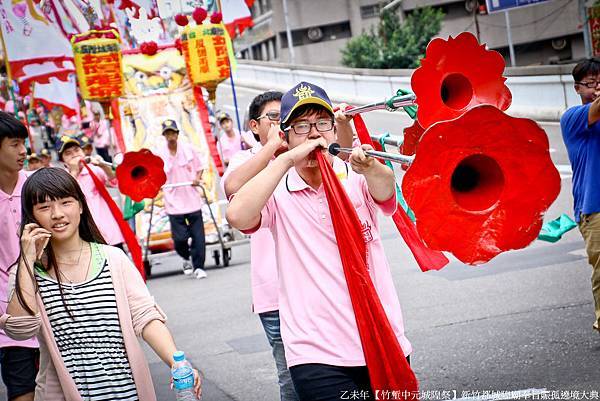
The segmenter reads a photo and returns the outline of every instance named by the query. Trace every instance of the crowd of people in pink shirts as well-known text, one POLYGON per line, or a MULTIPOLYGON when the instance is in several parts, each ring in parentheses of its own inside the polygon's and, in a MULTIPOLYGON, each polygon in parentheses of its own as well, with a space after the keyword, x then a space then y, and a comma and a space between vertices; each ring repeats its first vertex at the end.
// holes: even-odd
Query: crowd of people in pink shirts
MULTIPOLYGON (((176 346, 161 312, 123 251, 123 235, 105 200, 100 196, 94 176, 106 186, 115 186, 114 170, 101 161, 110 159, 110 128, 97 112, 84 127, 84 136, 61 135, 54 146, 61 169, 42 165, 33 172, 25 172, 27 130, 11 115, 0 112, 0 212, 9 217, 0 223, 0 365, 10 400, 111 399, 121 387, 120 400, 155 400, 147 363, 133 341, 140 335, 169 367, 176 346), (83 349, 64 329, 79 331, 90 343, 103 342, 98 337, 111 339, 103 350, 83 349), (90 170, 82 167, 81 161, 93 145, 97 154, 90 157, 90 170), (88 358, 95 374, 74 362, 78 358, 88 358), (110 308, 91 295, 94 290, 110 301, 110 308), (96 319, 105 319, 113 325, 96 325, 96 319)), ((255 97, 248 108, 248 132, 243 135, 233 127, 233 119, 224 112, 217 117, 221 131, 217 146, 227 169, 219 184, 229 201, 227 220, 232 226, 251 236, 251 269, 252 311, 258 315, 270 344, 277 373, 281 400, 337 400, 350 391, 374 393, 332 223, 332 218, 315 152, 324 152, 333 141, 350 148, 355 141, 350 117, 344 114, 345 104, 335 109, 324 89, 303 81, 285 93, 270 90, 255 97)), ((403 317, 379 233, 377 214, 392 215, 397 207, 394 172, 365 153, 369 145, 359 145, 344 159, 324 154, 354 206, 362 226, 369 228, 365 240, 370 277, 395 337, 408 361, 413 348, 404 333, 403 317)), ((202 213, 203 198, 195 187, 201 184, 205 165, 194 148, 179 139, 178 122, 169 119, 162 122, 162 140, 154 151, 163 161, 168 184, 189 182, 193 185, 171 187, 163 192, 176 252, 182 258, 184 274, 206 279, 204 229, 202 213)), ((199 376, 195 371, 195 388, 198 398, 202 390, 199 376)))

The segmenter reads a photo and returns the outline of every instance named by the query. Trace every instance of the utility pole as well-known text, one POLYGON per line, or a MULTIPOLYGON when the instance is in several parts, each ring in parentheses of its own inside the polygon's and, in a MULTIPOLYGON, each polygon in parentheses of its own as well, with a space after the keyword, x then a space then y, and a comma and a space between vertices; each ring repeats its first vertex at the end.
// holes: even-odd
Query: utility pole
POLYGON ((511 67, 515 67, 516 63, 516 61, 513 43, 512 39, 512 35, 510 21, 509 11, 505 10, 504 12, 505 16, 507 35, 509 50, 510 55, 511 67))
POLYGON ((584 40, 585 50, 586 57, 592 57, 592 44, 587 12, 586 5, 586 0, 579 0, 579 10, 580 16, 582 23, 582 27, 584 40))
POLYGON ((286 33, 288 45, 290 61, 291 64, 295 64, 295 56, 291 31, 289 21, 287 4, 287 0, 283 0, 284 22, 285 20, 286 29, 286 33))
POLYGON ((473 16, 476 33, 476 37, 478 42, 481 43, 480 34, 480 29, 478 20, 479 6, 479 1, 475 0, 472 2, 474 3, 473 10, 473 16))

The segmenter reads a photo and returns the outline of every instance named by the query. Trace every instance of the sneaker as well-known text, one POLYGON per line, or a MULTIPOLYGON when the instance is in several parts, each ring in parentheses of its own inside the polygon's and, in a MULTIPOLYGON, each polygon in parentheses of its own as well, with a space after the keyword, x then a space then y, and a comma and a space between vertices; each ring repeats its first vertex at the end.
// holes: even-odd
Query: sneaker
POLYGON ((194 272, 195 278, 198 279, 202 279, 207 278, 207 273, 202 269, 196 269, 194 272))
POLYGON ((190 261, 184 261, 183 266, 183 271, 185 275, 188 275, 192 274, 193 271, 193 267, 190 261))

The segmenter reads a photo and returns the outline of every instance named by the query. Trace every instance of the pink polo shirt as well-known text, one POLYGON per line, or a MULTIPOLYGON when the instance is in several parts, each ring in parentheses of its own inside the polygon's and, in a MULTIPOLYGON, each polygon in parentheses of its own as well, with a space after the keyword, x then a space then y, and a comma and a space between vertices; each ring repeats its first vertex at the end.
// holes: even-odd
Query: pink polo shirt
POLYGON ((241 150, 241 137, 238 131, 234 130, 235 134, 233 137, 229 137, 229 136, 223 132, 219 139, 219 146, 223 160, 226 161, 230 161, 233 156, 234 155, 241 150))
MULTIPOLYGON (((260 313, 278 310, 278 276, 274 241, 270 229, 259 229, 251 235, 251 276, 252 298, 252 308, 255 313, 260 313)), ((235 170, 253 157, 263 146, 258 142, 254 147, 248 150, 242 151, 233 156, 226 171, 221 180, 221 185, 224 193, 224 185, 230 173, 235 170)))
MULTIPOLYGON (((283 178, 263 209, 260 227, 270 229, 275 239, 276 256, 279 269, 279 302, 282 334, 288 366, 310 363, 318 363, 339 366, 362 366, 366 364, 336 240, 326 197, 323 187, 315 190, 305 183, 293 167, 283 178)), ((334 169, 353 203, 360 219, 367 247, 370 275, 381 302, 405 355, 412 353, 411 344, 405 336, 401 309, 383 247, 378 228, 377 213, 378 208, 386 215, 392 215, 396 207, 395 196, 381 204, 376 203, 369 193, 365 178, 353 172, 349 165, 334 157, 334 169)))
POLYGON ((98 121, 98 122, 94 120, 90 122, 90 130, 93 136, 93 144, 95 148, 107 148, 110 144, 110 134, 111 132, 109 124, 107 120, 102 120, 98 121))
MULTIPOLYGON (((167 145, 167 141, 163 141, 156 153, 164 161, 164 168, 167 178, 166 184, 171 184, 183 182, 187 182, 195 180, 199 171, 203 170, 205 166, 197 152, 192 146, 179 140, 178 142, 176 155, 171 155, 167 145)), ((186 214, 201 210, 204 203, 203 197, 201 193, 201 189, 191 186, 183 186, 179 187, 163 189, 166 213, 170 215, 186 214)))
MULTIPOLYGON (((114 245, 125 242, 123 236, 116 220, 113 216, 106 201, 102 197, 96 187, 88 171, 84 168, 79 175, 77 179, 81 188, 85 195, 87 203, 93 218, 98 228, 106 241, 110 245, 114 245)), ((100 167, 91 165, 91 169, 100 180, 106 184, 110 183, 107 175, 100 167)))
MULTIPOLYGON (((0 190, 0 225, 0 316, 6 312, 8 301, 8 280, 10 267, 14 265, 18 258, 20 249, 19 230, 21 222, 21 191, 28 175, 24 170, 19 171, 19 177, 12 194, 7 194, 0 190)), ((0 348, 12 346, 17 346, 35 348, 39 346, 36 337, 25 341, 17 341, 8 337, 3 330, 0 330, 0 348)))

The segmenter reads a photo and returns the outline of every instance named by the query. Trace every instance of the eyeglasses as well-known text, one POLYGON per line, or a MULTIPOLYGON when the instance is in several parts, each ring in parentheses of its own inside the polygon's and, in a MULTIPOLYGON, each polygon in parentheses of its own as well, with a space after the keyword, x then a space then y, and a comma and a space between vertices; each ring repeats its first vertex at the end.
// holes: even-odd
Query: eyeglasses
POLYGON ((600 81, 587 81, 589 82, 581 81, 577 81, 576 84, 584 86, 587 88, 588 88, 592 89, 597 87, 598 83, 600 83, 600 81))
POLYGON ((266 117, 271 121, 279 121, 280 119, 281 113, 276 111, 270 111, 260 116, 255 119, 257 121, 261 119, 266 117))
POLYGON ((293 130, 296 135, 307 135, 311 130, 313 126, 315 127, 318 132, 326 132, 332 130, 334 124, 333 120, 329 119, 322 119, 314 123, 304 122, 300 122, 290 126, 284 129, 286 130, 284 131, 293 130))

